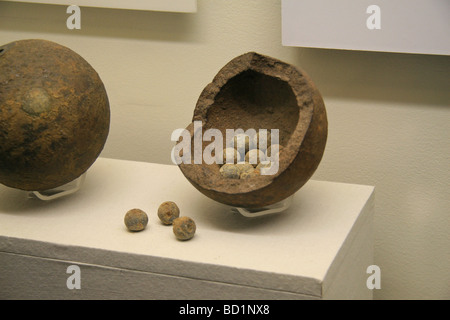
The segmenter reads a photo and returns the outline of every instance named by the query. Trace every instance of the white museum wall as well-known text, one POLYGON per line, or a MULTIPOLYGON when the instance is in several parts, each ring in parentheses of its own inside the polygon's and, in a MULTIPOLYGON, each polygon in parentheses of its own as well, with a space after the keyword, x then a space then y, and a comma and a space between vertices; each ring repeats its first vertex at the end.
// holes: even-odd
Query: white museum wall
POLYGON ((198 0, 198 13, 188 14, 85 8, 81 12, 81 30, 67 30, 66 25, 66 7, 46 5, 0 2, 0 44, 27 38, 40 38, 54 41, 67 46, 79 53, 98 71, 108 91, 112 114, 110 134, 102 156, 114 158, 169 164, 172 144, 169 137, 174 129, 183 128, 189 123, 199 94, 224 64, 236 56, 251 50, 275 57, 300 67, 309 74, 323 95, 329 118, 329 137, 324 157, 313 179, 372 185, 376 186, 375 237, 375 262, 381 269, 381 289, 374 292, 375 299, 450 299, 450 253, 449 248, 450 206, 448 194, 450 177, 450 57, 442 56, 295 48, 281 46, 281 0, 198 0))

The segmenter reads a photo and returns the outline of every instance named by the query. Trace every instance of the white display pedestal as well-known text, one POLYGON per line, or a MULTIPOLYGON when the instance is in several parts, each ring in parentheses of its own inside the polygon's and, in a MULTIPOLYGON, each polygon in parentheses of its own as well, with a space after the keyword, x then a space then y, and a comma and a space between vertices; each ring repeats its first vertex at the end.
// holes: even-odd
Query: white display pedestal
POLYGON ((292 204, 286 212, 255 218, 247 218, 204 196, 191 185, 176 166, 99 158, 89 170, 82 189, 72 195, 50 201, 28 198, 27 192, 0 186, 0 299, 372 299, 372 292, 367 287, 367 267, 373 264, 372 218, 374 187, 311 180, 295 194, 292 204), (161 224, 155 212, 163 201, 176 201, 183 216, 189 216, 197 222, 197 233, 193 239, 183 242, 175 239, 171 227, 161 224), (123 221, 125 213, 131 208, 140 208, 149 214, 149 224, 144 231, 136 233, 128 232, 123 221), (67 273, 68 266, 78 265, 81 289, 68 289, 67 279, 78 274, 67 273))

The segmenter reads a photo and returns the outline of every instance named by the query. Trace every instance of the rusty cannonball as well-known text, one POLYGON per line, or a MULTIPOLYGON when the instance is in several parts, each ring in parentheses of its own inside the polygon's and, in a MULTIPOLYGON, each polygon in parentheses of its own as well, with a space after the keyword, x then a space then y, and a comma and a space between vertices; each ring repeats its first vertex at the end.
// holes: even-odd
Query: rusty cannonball
POLYGON ((97 73, 89 63, 71 49, 50 41, 30 39, 17 41, 0 46, 0 183, 10 187, 31 191, 42 191, 58 187, 74 180, 86 172, 102 151, 109 132, 110 112, 107 94, 103 83, 97 73))
MULTIPOLYGON (((232 206, 244 208, 262 208, 284 200, 300 189, 310 178, 317 168, 322 158, 326 144, 328 127, 325 105, 319 91, 305 72, 290 64, 271 57, 252 52, 248 52, 231 60, 219 71, 210 84, 205 87, 200 96, 195 107, 192 122, 186 129, 191 133, 191 145, 195 144, 194 134, 195 122, 201 121, 203 133, 210 129, 219 129, 225 140, 227 129, 257 130, 266 129, 273 133, 272 129, 279 129, 279 144, 283 151, 279 153, 279 169, 274 175, 257 175, 251 178, 234 180, 222 177, 219 164, 180 163, 179 168, 190 183, 205 195, 216 201, 232 206)), ((202 142, 203 151, 210 143, 210 139, 202 142)))

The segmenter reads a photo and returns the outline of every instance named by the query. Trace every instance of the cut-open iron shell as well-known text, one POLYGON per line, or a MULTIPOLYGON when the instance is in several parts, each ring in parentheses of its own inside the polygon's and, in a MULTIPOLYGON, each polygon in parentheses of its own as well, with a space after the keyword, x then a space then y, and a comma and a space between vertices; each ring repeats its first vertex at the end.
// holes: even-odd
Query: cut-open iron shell
MULTIPOLYGON (((210 84, 205 87, 199 98, 195 108, 192 123, 187 127, 193 140, 194 121, 202 121, 203 132, 212 128, 220 130, 225 138, 227 129, 268 129, 279 129, 279 142, 283 149, 279 159, 279 171, 273 175, 263 175, 250 179, 227 179, 221 176, 219 164, 206 164, 182 163, 178 166, 189 182, 205 195, 221 203, 241 208, 260 208, 277 203, 291 196, 307 182, 316 170, 323 156, 327 138, 327 117, 323 100, 318 90, 306 74, 292 65, 270 57, 252 52, 234 58, 221 69, 210 84)), ((204 149, 210 142, 203 142, 204 149)))

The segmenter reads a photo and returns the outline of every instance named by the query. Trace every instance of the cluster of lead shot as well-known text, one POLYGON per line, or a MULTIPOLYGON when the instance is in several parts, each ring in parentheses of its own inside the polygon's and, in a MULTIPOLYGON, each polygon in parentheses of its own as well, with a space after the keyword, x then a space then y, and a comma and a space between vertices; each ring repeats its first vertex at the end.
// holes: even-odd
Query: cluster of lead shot
MULTIPOLYGON (((173 225, 173 233, 178 240, 188 240, 192 238, 196 231, 196 225, 193 219, 189 217, 180 217, 180 210, 176 203, 171 201, 165 201, 159 207, 157 213, 159 220, 165 225, 173 225)), ((138 232, 144 230, 148 223, 148 215, 142 209, 131 209, 126 214, 124 220, 127 229, 134 232, 138 232)))
POLYGON ((196 230, 196 225, 193 219, 189 217, 185 216, 180 217, 180 210, 175 202, 170 201, 166 201, 161 204, 158 209, 158 216, 162 223, 166 225, 173 225, 173 232, 178 240, 187 240, 191 239, 194 235, 196 230))
MULTIPOLYGON (((220 169, 220 173, 224 178, 235 179, 246 179, 256 177, 261 175, 261 169, 264 168, 270 167, 271 163, 269 159, 273 158, 271 152, 275 145, 270 145, 271 137, 268 131, 266 137, 262 137, 265 141, 260 140, 259 131, 255 138, 254 143, 250 143, 250 137, 244 134, 236 135, 234 139, 234 148, 225 148, 223 151, 223 164, 220 169), (244 146, 245 157, 238 151, 241 147, 239 146, 244 146), (233 164, 226 160, 233 159, 233 164), (259 148, 252 148, 255 146, 259 146, 259 148)), ((277 144, 278 148, 278 156, 283 146, 277 144)))

